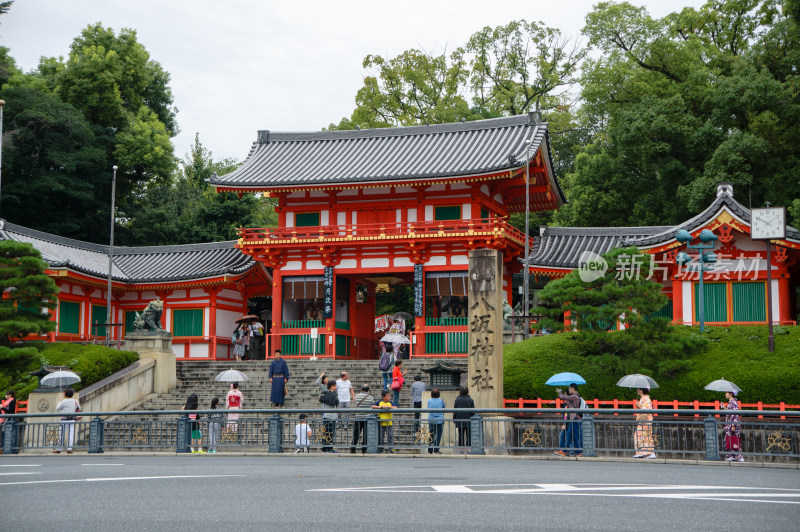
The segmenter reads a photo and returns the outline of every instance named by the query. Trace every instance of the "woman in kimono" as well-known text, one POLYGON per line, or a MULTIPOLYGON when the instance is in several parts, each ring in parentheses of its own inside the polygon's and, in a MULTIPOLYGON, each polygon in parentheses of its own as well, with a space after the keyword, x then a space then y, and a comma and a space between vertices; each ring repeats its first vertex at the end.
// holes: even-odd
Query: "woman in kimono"
MULTIPOLYGON (((228 393, 226 397, 226 409, 231 410, 238 410, 242 407, 243 399, 243 395, 239 389, 238 391, 238 382, 233 382, 231 390, 228 393)), ((238 431, 238 425, 239 413, 232 413, 228 415, 227 429, 236 434, 238 431)))
MULTIPOLYGON (((636 414, 636 419, 637 423, 635 431, 634 440, 636 452, 633 458, 656 458, 654 448, 652 428, 653 414, 636 414)), ((649 389, 645 388, 638 389, 639 399, 636 403, 636 408, 643 409, 652 409, 652 403, 649 394, 649 389)))
POLYGON ((398 318, 395 318, 387 334, 379 340, 382 342, 388 342, 392 343, 393 355, 396 360, 400 358, 400 349, 402 345, 411 343, 409 339, 405 334, 405 328, 402 321, 398 318))
MULTIPOLYGON (((741 452, 741 443, 740 439, 741 427, 741 418, 739 414, 734 413, 725 416, 725 426, 724 424, 725 434, 724 445, 725 451, 741 452)), ((726 397, 728 402, 725 408, 731 411, 739 411, 740 407, 736 396, 736 392, 726 392, 726 397)), ((744 457, 740 454, 729 454, 725 461, 733 461, 744 462, 744 457)))

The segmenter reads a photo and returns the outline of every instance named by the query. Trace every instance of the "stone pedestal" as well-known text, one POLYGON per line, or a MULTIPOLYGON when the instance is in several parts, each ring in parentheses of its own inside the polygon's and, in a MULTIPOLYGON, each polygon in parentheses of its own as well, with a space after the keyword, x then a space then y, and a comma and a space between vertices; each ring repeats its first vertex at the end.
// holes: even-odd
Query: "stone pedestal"
POLYGON ((503 396, 503 325, 502 321, 503 285, 503 275, 502 252, 492 249, 482 249, 469 251, 469 321, 468 388, 477 408, 501 408, 503 396))
MULTIPOLYGON (((36 446, 55 447, 58 441, 58 435, 60 416, 46 417, 28 418, 29 425, 24 432, 24 440, 23 447, 32 447, 36 446)), ((39 414, 51 413, 55 414, 57 404, 64 397, 62 388, 38 388, 29 394, 28 401, 28 412, 39 414)))
POLYGON ((140 358, 151 358, 156 362, 154 377, 153 392, 160 395, 168 392, 177 386, 176 367, 176 359, 172 349, 172 336, 168 333, 137 332, 126 334, 124 349, 139 353, 140 358))
POLYGON ((495 415, 493 416, 485 416, 484 425, 484 437, 483 442, 486 455, 508 455, 507 446, 512 446, 514 441, 512 418, 507 416, 495 415))

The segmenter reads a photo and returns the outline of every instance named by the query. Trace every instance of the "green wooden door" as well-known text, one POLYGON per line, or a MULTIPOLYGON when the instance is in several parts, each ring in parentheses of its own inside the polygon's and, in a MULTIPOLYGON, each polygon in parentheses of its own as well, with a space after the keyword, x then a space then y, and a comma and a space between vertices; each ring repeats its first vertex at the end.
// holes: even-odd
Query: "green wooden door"
POLYGON ((126 334, 134 332, 134 323, 136 316, 136 311, 125 311, 125 318, 124 322, 125 322, 124 328, 125 328, 124 334, 126 334))
MULTIPOLYGON (((727 312, 727 292, 725 283, 704 283, 704 322, 724 322, 728 321, 727 312)), ((699 283, 694 283, 695 288, 694 293, 694 301, 695 321, 699 321, 700 316, 699 307, 699 283)))
POLYGON ((59 301, 59 310, 58 329, 60 333, 80 334, 80 314, 81 304, 76 302, 64 301, 59 301))
POLYGON ((107 313, 107 307, 105 306, 92 305, 91 312, 91 334, 98 336, 106 336, 106 327, 104 326, 95 327, 95 323, 102 324, 106 323, 107 313))
POLYGON ((732 285, 732 300, 733 322, 766 322, 766 307, 765 286, 765 282, 734 282, 732 285))
POLYGON ((173 336, 203 336, 203 309, 182 309, 173 311, 173 319, 172 330, 173 336))

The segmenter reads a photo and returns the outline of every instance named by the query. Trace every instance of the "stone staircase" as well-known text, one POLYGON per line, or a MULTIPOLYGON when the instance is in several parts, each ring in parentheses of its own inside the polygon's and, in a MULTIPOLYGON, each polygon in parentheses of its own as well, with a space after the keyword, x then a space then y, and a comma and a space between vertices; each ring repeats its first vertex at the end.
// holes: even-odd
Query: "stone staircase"
MULTIPOLYGON (((242 361, 238 362, 206 361, 180 361, 177 365, 177 387, 169 392, 142 404, 136 410, 144 412, 170 410, 179 410, 191 393, 197 394, 200 409, 207 409, 213 397, 219 397, 223 409, 225 397, 231 384, 213 381, 218 373, 228 369, 235 369, 247 374, 248 380, 239 385, 244 397, 243 408, 271 408, 269 397, 271 389, 268 376, 269 361, 242 361)), ((376 360, 339 360, 320 359, 313 361, 306 359, 286 359, 290 369, 289 394, 285 403, 285 408, 320 408, 319 398, 320 392, 315 381, 322 371, 335 380, 342 371, 347 371, 357 394, 362 383, 368 383, 372 394, 378 399, 383 382, 376 360)), ((404 360, 403 366, 406 372, 406 384, 401 392, 399 408, 412 408, 410 387, 414 375, 420 374, 425 382, 429 383, 429 376, 421 370, 433 366, 437 363, 427 359, 404 360)), ((442 361, 466 369, 467 360, 462 358, 442 361)))

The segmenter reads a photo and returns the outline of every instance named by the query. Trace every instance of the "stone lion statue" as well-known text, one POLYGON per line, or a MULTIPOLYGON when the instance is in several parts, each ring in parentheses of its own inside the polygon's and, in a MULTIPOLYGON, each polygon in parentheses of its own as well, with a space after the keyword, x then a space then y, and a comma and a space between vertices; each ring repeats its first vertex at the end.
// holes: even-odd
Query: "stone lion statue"
POLYGON ((160 332, 164 330, 160 324, 160 319, 163 312, 163 301, 157 299, 150 302, 142 312, 136 312, 136 316, 133 325, 135 331, 144 332, 149 331, 160 332))

